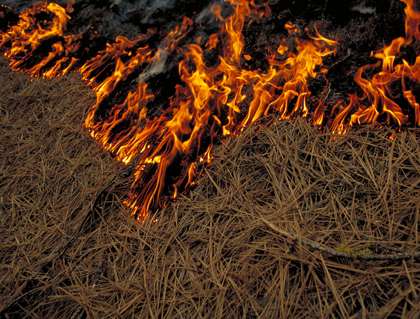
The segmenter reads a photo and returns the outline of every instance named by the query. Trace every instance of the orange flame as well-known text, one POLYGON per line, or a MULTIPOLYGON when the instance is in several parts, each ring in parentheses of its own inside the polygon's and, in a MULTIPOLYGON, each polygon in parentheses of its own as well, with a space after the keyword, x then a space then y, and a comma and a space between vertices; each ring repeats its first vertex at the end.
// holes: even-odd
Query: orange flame
POLYGON ((420 13, 414 10, 414 0, 400 0, 408 5, 405 9, 406 17, 405 25, 406 31, 406 38, 401 37, 394 39, 390 45, 383 48, 376 53, 372 52, 372 55, 382 61, 382 70, 374 75, 371 79, 364 79, 362 76, 365 70, 379 67, 381 63, 380 61, 373 65, 367 65, 360 68, 356 74, 355 79, 365 93, 360 99, 355 95, 351 96, 351 100, 348 106, 342 109, 335 119, 331 129, 334 132, 342 134, 350 127, 356 124, 361 124, 376 123, 379 115, 386 115, 388 124, 392 122, 400 127, 409 120, 408 110, 404 111, 395 101, 391 87, 399 80, 402 84, 403 96, 414 109, 414 125, 420 125, 420 111, 415 97, 412 93, 406 86, 407 79, 412 80, 419 81, 420 57, 417 57, 415 64, 411 67, 404 59, 401 64, 394 66, 395 60, 399 54, 401 47, 406 46, 414 40, 420 40, 420 33, 419 29, 420 21, 420 13), (344 121, 352 109, 356 109, 356 105, 359 105, 356 111, 351 115, 349 124, 345 126, 344 121), (362 104, 366 97, 370 105, 362 104))
MULTIPOLYGON (((353 125, 377 122, 379 117, 385 115, 388 121, 400 126, 409 122, 410 114, 414 114, 414 125, 420 125, 420 105, 408 84, 408 80, 420 81, 420 56, 412 67, 405 60, 394 66, 402 47, 420 39, 420 14, 414 10, 414 0, 402 0, 406 5, 406 37, 397 39, 372 55, 379 60, 376 64, 361 67, 354 78, 364 93, 360 99, 356 93, 349 95, 349 102, 339 101, 331 108, 330 115, 326 114, 328 107, 323 99, 318 99, 318 107, 311 111, 308 101, 311 96, 307 80, 320 76, 328 83, 327 70, 323 65, 323 58, 335 53, 337 42, 321 36, 315 26, 313 37, 306 28, 310 40, 301 39, 301 28, 289 22, 284 26, 289 36, 295 37, 296 49, 288 47, 285 37, 275 52, 269 48, 268 71, 247 70, 242 67, 244 60, 253 62, 252 52, 244 52, 245 43, 242 31, 247 17, 249 22, 272 14, 268 4, 258 6, 251 0, 227 0, 234 9, 234 14, 224 19, 219 5, 212 5, 211 10, 221 24, 220 32, 210 35, 205 47, 207 51, 222 47, 223 51, 217 66, 207 66, 204 60, 202 47, 193 43, 180 47, 179 43, 188 35, 194 22, 186 17, 180 26, 168 33, 158 49, 152 49, 146 44, 153 31, 132 40, 120 36, 95 57, 77 67, 78 61, 73 55, 79 48, 79 41, 84 35, 65 35, 68 19, 66 10, 55 4, 41 3, 21 14, 19 23, 1 36, 0 47, 7 48, 4 55, 9 58, 13 70, 24 70, 32 76, 51 77, 62 75, 74 70, 79 71, 86 82, 95 91, 97 100, 86 118, 85 126, 104 148, 113 152, 126 165, 136 158, 138 162, 131 191, 126 203, 139 220, 145 220, 149 212, 194 184, 202 165, 212 161, 211 153, 215 140, 220 140, 223 136, 240 134, 243 129, 269 113, 275 112, 280 119, 290 119, 297 116, 310 117, 314 124, 325 127, 338 134, 343 134, 353 125), (177 84, 169 107, 159 116, 149 120, 147 106, 155 97, 148 87, 147 81, 165 68, 167 56, 178 50, 185 55, 178 68, 182 84, 177 84), (112 92, 132 74, 140 71, 136 90, 129 93, 122 104, 112 105, 105 120, 98 110, 112 92), (52 41, 50 53, 34 66, 28 67, 30 58, 45 40, 52 41), (396 81, 401 84, 403 96, 413 111, 403 109, 396 101, 396 94, 391 88, 396 81), (383 66, 371 79, 363 78, 365 71, 383 66), (52 21, 39 22, 34 16, 41 12, 48 14, 52 21), (171 176, 174 167, 180 176, 171 176)), ((73 0, 67 6, 67 12, 72 13, 73 0)))
POLYGON ((12 26, 9 32, 1 34, 0 43, 0 48, 7 43, 11 43, 10 49, 3 54, 11 60, 10 64, 13 70, 23 70, 27 66, 23 65, 34 52, 44 41, 52 39, 58 36, 63 38, 58 42, 52 44, 52 50, 43 60, 33 67, 26 70, 27 73, 33 76, 40 76, 49 77, 67 74, 69 68, 61 70, 62 64, 69 59, 66 57, 78 49, 76 42, 82 35, 62 35, 66 29, 67 22, 70 17, 66 13, 64 8, 54 3, 49 4, 45 2, 27 10, 20 15, 20 19, 17 26, 12 26), (49 22, 43 21, 41 22, 36 20, 35 15, 41 12, 54 15, 53 19, 49 22), (44 75, 40 70, 56 58, 61 58, 44 75))

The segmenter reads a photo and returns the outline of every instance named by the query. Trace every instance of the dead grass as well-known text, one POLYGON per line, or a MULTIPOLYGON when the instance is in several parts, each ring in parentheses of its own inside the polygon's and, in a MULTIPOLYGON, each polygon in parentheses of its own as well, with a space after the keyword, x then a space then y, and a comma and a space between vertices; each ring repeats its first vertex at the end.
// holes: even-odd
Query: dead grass
POLYGON ((11 73, 3 60, 0 65, 1 159, 0 196, 1 202, 0 291, 0 310, 4 318, 240 318, 419 318, 420 273, 417 259, 389 260, 367 260, 351 257, 358 254, 391 256, 403 252, 419 252, 420 160, 419 130, 409 130, 398 134, 390 141, 388 129, 361 128, 350 132, 342 138, 331 140, 331 135, 317 131, 304 120, 298 119, 292 123, 282 122, 267 128, 263 124, 250 127, 240 136, 217 148, 213 164, 207 168, 198 186, 188 194, 155 214, 160 222, 139 224, 131 220, 121 199, 126 193, 130 178, 118 177, 112 186, 104 190, 122 168, 81 129, 81 124, 95 97, 75 75, 53 80, 29 79, 25 74, 11 73), (72 241, 65 250, 58 248, 99 217, 98 222, 72 241), (307 245, 308 241, 337 252, 345 252, 347 257, 338 256, 307 245))

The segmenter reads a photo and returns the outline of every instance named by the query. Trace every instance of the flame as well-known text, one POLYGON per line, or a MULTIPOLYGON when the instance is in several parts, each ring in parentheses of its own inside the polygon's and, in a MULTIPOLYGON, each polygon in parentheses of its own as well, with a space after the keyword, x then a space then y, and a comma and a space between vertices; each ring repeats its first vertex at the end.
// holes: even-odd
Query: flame
POLYGON ((11 60, 11 66, 12 70, 26 70, 27 73, 33 76, 37 76, 52 77, 66 74, 71 68, 62 68, 63 63, 69 60, 68 56, 78 50, 77 41, 83 35, 62 35, 66 29, 67 22, 70 17, 66 13, 65 9, 54 3, 49 4, 45 2, 27 10, 20 15, 20 20, 16 26, 12 26, 10 30, 6 33, 1 34, 0 43, 0 47, 10 44, 10 48, 3 55, 11 60), (44 43, 58 37, 62 38, 53 44, 48 56, 34 66, 29 69, 26 63, 29 57, 33 56, 37 49, 44 43), (41 13, 45 13, 49 15, 53 15, 52 21, 37 21, 35 16, 41 13), (56 58, 60 58, 49 70, 45 75, 40 70, 56 58))
POLYGON ((109 44, 93 58, 82 62, 78 57, 81 39, 87 36, 83 33, 75 35, 66 33, 66 26, 72 11, 72 0, 65 9, 53 3, 39 3, 21 13, 19 23, 0 35, 0 45, 13 70, 25 71, 32 76, 49 78, 76 71, 80 73, 83 79, 96 93, 96 101, 83 124, 105 149, 113 152, 118 160, 126 164, 138 161, 130 194, 125 202, 139 221, 145 220, 151 210, 155 209, 193 185, 203 166, 211 162, 213 145, 225 136, 236 136, 245 128, 269 113, 276 113, 280 119, 292 119, 297 116, 308 117, 314 124, 342 135, 354 125, 376 123, 382 116, 398 127, 408 124, 420 126, 420 105, 408 83, 420 80, 420 55, 412 66, 405 59, 395 65, 402 48, 419 39, 420 14, 414 8, 414 0, 402 0, 406 5, 406 37, 395 38, 391 44, 371 54, 379 61, 375 64, 363 66, 356 72, 355 81, 364 93, 360 98, 357 93, 349 94, 348 102, 339 100, 332 108, 321 98, 312 97, 308 83, 309 78, 322 78, 329 91, 328 71, 323 64, 325 57, 335 54, 337 42, 322 36, 315 27, 313 31, 305 29, 308 39, 303 39, 304 32, 296 24, 286 23, 287 37, 295 38, 295 46, 291 46, 284 36, 276 51, 269 48, 267 71, 245 69, 244 64, 253 62, 253 52, 244 52, 245 40, 242 32, 247 18, 249 23, 272 14, 268 3, 257 5, 251 0, 227 0, 235 11, 230 17, 223 18, 220 5, 212 5, 210 9, 220 23, 220 32, 210 35, 203 49, 200 45, 202 37, 196 38, 195 43, 181 45, 192 29, 194 22, 186 16, 181 24, 164 37, 158 48, 151 49, 146 42, 156 33, 152 30, 131 40, 119 35, 114 44, 109 44), (168 57, 179 51, 184 57, 177 67, 181 82, 175 86, 175 93, 168 102, 169 107, 159 115, 151 118, 148 113, 148 105, 154 101, 155 95, 148 86, 148 81, 165 69, 168 57), (110 96, 129 79, 137 87, 129 92, 122 104, 109 105, 106 115, 101 110, 101 106, 110 102, 110 96), (222 52, 216 65, 206 65, 203 52, 221 48, 222 52), (39 61, 41 47, 50 42, 49 54, 40 61, 32 62, 36 56, 39 61), (402 96, 411 110, 403 109, 398 103, 402 96), (37 21, 38 13, 47 13, 49 20, 37 21), (401 86, 402 94, 393 91, 396 82, 401 86), (363 74, 378 70, 371 78, 365 78, 363 74), (311 109, 315 99, 317 106, 315 110, 311 109), (136 81, 131 79, 133 74, 138 74, 136 81))
POLYGON ((408 62, 403 59, 401 64, 393 65, 399 54, 402 47, 408 45, 415 40, 420 40, 420 33, 419 29, 420 21, 420 13, 414 10, 414 0, 400 0, 407 5, 405 9, 406 17, 405 26, 406 34, 405 38, 401 37, 394 39, 391 44, 372 54, 377 59, 382 60, 373 65, 367 65, 360 68, 356 74, 355 79, 365 94, 360 99, 356 95, 352 95, 349 105, 341 109, 334 121, 331 130, 338 133, 343 134, 348 128, 357 124, 361 124, 376 123, 379 116, 386 115, 388 123, 393 123, 400 127, 408 122, 410 113, 414 115, 413 125, 420 125, 420 108, 412 91, 407 88, 406 83, 409 80, 419 81, 420 56, 417 57, 414 65, 410 66, 408 62), (401 84, 403 93, 402 95, 413 109, 411 113, 409 110, 404 110, 395 101, 398 96, 394 96, 392 89, 393 85, 399 81, 401 84), (364 72, 368 70, 380 67, 382 64, 382 70, 374 75, 371 79, 366 79, 362 77, 364 72), (350 115, 350 120, 347 126, 344 122, 352 109, 357 109, 354 113, 350 115), (367 99, 369 104, 363 103, 367 99))

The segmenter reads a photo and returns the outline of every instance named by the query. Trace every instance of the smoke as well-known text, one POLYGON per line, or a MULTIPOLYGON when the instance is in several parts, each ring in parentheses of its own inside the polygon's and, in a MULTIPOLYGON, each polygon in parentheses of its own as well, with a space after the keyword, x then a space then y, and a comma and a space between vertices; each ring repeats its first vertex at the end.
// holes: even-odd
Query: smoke
POLYGON ((29 7, 31 7, 34 2, 34 0, 0 0, 0 5, 4 5, 8 7, 13 8, 21 12, 28 8, 29 7))
POLYGON ((207 24, 211 23, 214 24, 215 22, 215 17, 211 10, 211 6, 217 5, 222 7, 222 13, 224 10, 224 12, 228 11, 227 7, 231 7, 229 3, 224 1, 225 0, 216 0, 208 5, 199 13, 198 13, 194 19, 195 23, 200 24, 207 24))
MULTIPOLYGON (((144 71, 139 75, 138 80, 139 82, 143 81, 147 81, 148 79, 158 75, 168 70, 168 66, 166 64, 170 61, 168 52, 164 49, 164 45, 161 44, 156 54, 157 59, 156 59, 146 67, 144 71)), ((200 12, 195 14, 193 18, 195 25, 205 25, 214 27, 219 25, 219 22, 217 22, 214 15, 211 10, 211 7, 214 5, 227 6, 231 6, 223 0, 217 0, 205 6, 200 12)), ((172 3, 173 5, 174 0, 163 0, 156 2, 155 9, 161 8, 166 4, 172 3)), ((192 36, 193 38, 197 38, 197 36, 201 36, 204 38, 208 38, 208 34, 202 30, 198 31, 196 29, 192 36)), ((125 0, 114 0, 114 3, 121 2, 128 2, 125 0)), ((148 2, 146 0, 141 2, 148 2)), ((132 8, 134 11, 137 10, 132 8)))
POLYGON ((159 48, 157 53, 156 53, 158 58, 148 65, 138 78, 139 83, 140 82, 145 81, 151 77, 152 77, 159 74, 165 70, 166 61, 168 56, 167 51, 159 48))
POLYGON ((126 0, 113 0, 111 6, 112 7, 113 5, 117 5, 126 10, 126 12, 130 12, 140 10, 144 10, 153 11, 157 9, 170 9, 174 7, 175 5, 175 0, 157 0, 159 1, 153 0, 143 0, 137 1, 134 3, 132 3, 126 0))
POLYGON ((143 0, 131 2, 127 0, 112 0, 111 3, 110 8, 118 8, 119 18, 123 21, 127 19, 131 13, 142 11, 142 17, 139 23, 146 24, 154 23, 155 18, 154 20, 153 16, 156 11, 161 10, 172 10, 176 4, 176 0, 143 0))
POLYGON ((361 3, 357 5, 352 7, 351 10, 360 12, 362 14, 375 14, 376 12, 376 8, 371 7, 367 7, 365 3, 366 2, 361 2, 361 3))

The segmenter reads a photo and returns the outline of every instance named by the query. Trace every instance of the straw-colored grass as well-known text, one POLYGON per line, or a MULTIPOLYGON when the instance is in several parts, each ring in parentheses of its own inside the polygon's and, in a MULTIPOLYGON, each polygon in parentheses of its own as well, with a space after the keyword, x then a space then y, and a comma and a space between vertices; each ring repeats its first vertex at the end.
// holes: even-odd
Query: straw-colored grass
POLYGON ((11 73, 3 60, 0 65, 1 157, 0 310, 5 318, 360 318, 418 318, 420 314, 420 266, 415 252, 419 252, 420 162, 419 131, 414 129, 395 134, 394 140, 389 139, 391 130, 368 128, 355 129, 339 139, 313 128, 304 118, 269 126, 258 124, 246 129, 240 137, 227 141, 215 150, 213 164, 207 167, 197 187, 185 196, 156 213, 159 222, 138 224, 131 219, 121 199, 128 190, 130 178, 117 173, 124 169, 96 144, 81 127, 84 117, 95 97, 75 75, 53 80, 30 79, 22 73, 11 73))

